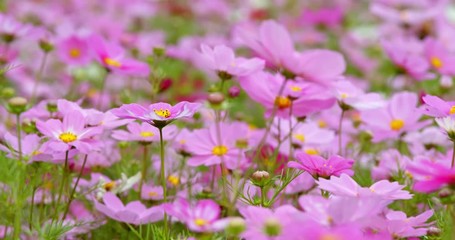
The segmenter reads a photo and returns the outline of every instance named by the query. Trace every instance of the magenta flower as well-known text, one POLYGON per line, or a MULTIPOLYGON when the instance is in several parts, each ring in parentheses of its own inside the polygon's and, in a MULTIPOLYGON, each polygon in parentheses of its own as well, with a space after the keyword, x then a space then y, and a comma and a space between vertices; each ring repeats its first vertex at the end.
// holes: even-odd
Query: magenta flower
POLYGON ((176 200, 173 204, 165 204, 164 209, 166 213, 184 223, 185 223, 190 230, 196 232, 211 232, 219 230, 218 225, 221 214, 221 210, 220 206, 213 201, 208 199, 204 200, 200 200, 194 205, 190 204, 187 200, 181 198, 176 200))
MULTIPOLYGON (((240 79, 240 85, 253 100, 263 105, 266 109, 266 114, 270 115, 275 107, 277 108, 277 115, 288 119, 291 105, 291 96, 284 91, 280 96, 279 94, 279 90, 285 79, 282 75, 278 74, 274 75, 270 73, 263 72, 259 72, 240 79)), ((297 86, 291 82, 287 82, 284 89, 289 89, 288 91, 298 92, 300 93, 293 96, 301 96, 297 99, 292 101, 293 113, 295 116, 300 117, 306 116, 312 113, 329 108, 335 103, 335 99, 331 93, 326 89, 315 84, 311 84, 307 83, 305 87, 297 86)))
POLYGON ((146 122, 159 128, 165 126, 171 122, 178 119, 192 117, 197 110, 201 105, 198 103, 191 103, 184 101, 172 106, 167 103, 162 103, 162 102, 149 105, 147 108, 141 105, 135 103, 129 104, 125 104, 118 108, 112 110, 112 113, 118 117, 123 118, 140 120, 146 122))
POLYGON ((321 178, 317 181, 319 188, 330 192, 338 196, 360 197, 377 196, 385 200, 409 199, 413 196, 407 191, 401 190, 406 186, 400 185, 396 182, 390 182, 386 180, 382 180, 375 183, 367 188, 363 188, 355 182, 352 178, 345 174, 341 174, 340 177, 333 176, 329 179, 325 179, 321 178))
POLYGON ((286 232, 292 230, 293 226, 291 224, 296 221, 301 213, 293 207, 288 205, 285 205, 273 210, 267 208, 252 206, 247 206, 246 208, 240 209, 240 213, 245 219, 247 227, 246 231, 242 235, 243 238, 248 239, 267 240, 270 239, 290 239, 283 237, 288 233, 286 232))
POLYGON ((415 191, 427 193, 433 192, 438 190, 446 186, 455 186, 455 169, 451 168, 440 163, 434 162, 428 160, 424 160, 414 163, 412 163, 407 166, 407 170, 411 173, 412 176, 415 181, 413 188, 415 191))
POLYGON ((296 153, 295 157, 297 161, 292 161, 288 163, 288 167, 292 168, 296 168, 307 172, 311 174, 315 178, 321 177, 326 178, 333 176, 339 176, 343 173, 353 176, 354 172, 352 169, 353 163, 354 165, 354 160, 350 159, 346 159, 339 156, 332 156, 326 160, 322 157, 315 155, 309 155, 301 151, 296 153))
POLYGON ((148 200, 162 200, 163 198, 163 188, 160 186, 155 186, 144 184, 142 187, 141 195, 141 199, 148 200))
MULTIPOLYGON (((111 133, 113 138, 121 141, 129 141, 150 142, 154 142, 159 141, 159 130, 155 127, 149 124, 144 122, 140 124, 136 122, 132 122, 127 125, 127 131, 123 130, 115 130, 111 133)), ((172 138, 176 133, 176 127, 168 127, 163 129, 163 139, 168 140, 172 138)))
POLYGON ((37 121, 36 126, 43 135, 49 138, 48 146, 55 151, 68 151, 73 147, 86 154, 96 147, 96 141, 91 138, 102 133, 102 128, 96 127, 85 127, 86 120, 82 114, 78 111, 72 111, 63 116, 63 123, 60 120, 52 119, 45 121, 47 122, 37 121))
POLYGON ((192 141, 186 142, 186 149, 191 153, 191 157, 188 161, 188 165, 193 166, 199 166, 203 165, 208 166, 224 163, 228 169, 234 169, 239 165, 238 161, 242 161, 243 158, 239 158, 239 150, 236 146, 236 142, 238 137, 238 133, 235 126, 231 124, 221 123, 220 126, 220 137, 218 140, 216 125, 212 124, 208 128, 202 129, 194 130, 191 136, 192 141))
POLYGON ((84 65, 90 62, 92 58, 92 55, 88 46, 88 42, 86 39, 75 36, 72 36, 67 38, 60 41, 57 45, 57 51, 58 55, 62 61, 68 64, 75 65, 84 65))
POLYGON ((262 70, 264 67, 264 61, 260 59, 256 58, 248 59, 240 58, 236 58, 232 49, 223 45, 219 45, 214 47, 213 49, 206 45, 202 45, 201 48, 202 53, 200 55, 201 61, 201 65, 217 72, 219 76, 227 75, 228 77, 235 76, 246 76, 258 71, 262 70))
POLYGON ((455 114, 455 101, 450 101, 448 102, 436 96, 428 95, 426 95, 422 97, 422 99, 425 104, 424 108, 424 112, 425 114, 430 116, 439 118, 449 116, 455 114))
POLYGON ((120 46, 116 44, 108 42, 100 36, 92 36, 89 40, 90 46, 93 51, 94 56, 97 61, 103 66, 112 72, 126 75, 145 76, 149 75, 150 71, 149 66, 145 63, 132 59, 126 58, 125 54, 125 50, 120 46))
POLYGON ((425 121, 419 122, 419 120, 422 115, 416 106, 418 102, 417 95, 409 92, 402 92, 394 95, 386 106, 382 108, 373 110, 366 110, 361 113, 362 121, 366 124, 366 128, 372 131, 373 137, 373 141, 376 142, 386 139, 397 138, 404 133, 417 130, 429 124, 429 121, 425 121))
POLYGON ((455 76, 455 68, 453 67, 455 64, 455 55, 450 52, 441 42, 436 40, 432 38, 427 38, 424 43, 424 50, 425 56, 430 64, 435 70, 441 74, 446 75, 455 76))
POLYGON ((147 209, 140 201, 134 201, 129 203, 125 206, 117 196, 112 193, 108 192, 103 195, 103 204, 95 200, 95 208, 107 216, 117 221, 123 222, 131 224, 138 225, 150 223, 159 221, 163 219, 163 210, 161 206, 153 207, 147 209))

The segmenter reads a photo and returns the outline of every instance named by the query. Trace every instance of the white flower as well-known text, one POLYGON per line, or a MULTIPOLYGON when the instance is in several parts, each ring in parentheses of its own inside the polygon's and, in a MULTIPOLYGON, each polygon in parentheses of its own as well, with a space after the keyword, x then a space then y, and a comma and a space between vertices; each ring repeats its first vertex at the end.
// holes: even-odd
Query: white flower
POLYGON ((449 116, 449 117, 440 118, 436 118, 435 120, 439 127, 440 127, 445 130, 445 131, 449 138, 453 141, 455 140, 455 119, 449 116))

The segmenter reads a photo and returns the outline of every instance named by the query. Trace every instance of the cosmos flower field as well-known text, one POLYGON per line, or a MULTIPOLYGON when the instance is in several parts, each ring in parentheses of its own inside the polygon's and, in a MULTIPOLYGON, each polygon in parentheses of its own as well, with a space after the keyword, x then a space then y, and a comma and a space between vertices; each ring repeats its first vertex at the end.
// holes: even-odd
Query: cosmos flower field
POLYGON ((303 240, 348 240, 455 239, 455 1, 446 0, 101 0, 0 0, 0 239, 92 239, 303 240))

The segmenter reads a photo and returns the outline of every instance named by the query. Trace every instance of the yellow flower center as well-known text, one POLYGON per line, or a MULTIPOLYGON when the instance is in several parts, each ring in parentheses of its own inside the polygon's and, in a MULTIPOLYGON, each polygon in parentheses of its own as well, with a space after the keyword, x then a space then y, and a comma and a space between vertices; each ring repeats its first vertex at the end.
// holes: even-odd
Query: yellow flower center
POLYGON ((155 134, 152 132, 148 131, 144 131, 140 133, 141 137, 147 138, 148 137, 153 137, 155 134))
POLYGON ((294 134, 294 138, 298 140, 303 143, 304 141, 305 143, 305 136, 302 134, 294 134))
POLYGON ((168 175, 168 180, 171 184, 175 186, 179 184, 180 180, 179 182, 179 177, 174 175, 170 175, 169 177, 168 175))
POLYGON ((186 143, 186 140, 185 139, 181 139, 179 142, 179 144, 183 144, 182 145, 186 143))
POLYGON ((291 91, 295 92, 299 92, 302 91, 302 88, 298 86, 292 86, 290 87, 291 91))
POLYGON ((60 140, 66 143, 69 143, 77 140, 77 136, 74 134, 70 132, 67 132, 60 134, 59 137, 60 140))
POLYGON ((32 152, 32 156, 35 156, 43 153, 43 152, 36 150, 32 152))
POLYGON ((171 116, 171 112, 167 109, 155 109, 154 111, 156 115, 157 115, 163 118, 169 118, 171 116))
POLYGON ((455 106, 452 106, 449 111, 449 114, 452 114, 450 115, 455 114, 455 106))
POLYGON ((327 127, 327 123, 325 121, 321 120, 318 121, 318 126, 321 128, 326 128, 327 127))
POLYGON ((219 146, 215 146, 212 150, 212 153, 217 156, 222 156, 226 154, 228 150, 228 148, 226 146, 222 145, 217 145, 219 146))
POLYGON ((80 57, 81 53, 79 49, 75 48, 71 48, 73 49, 70 49, 69 54, 72 58, 76 58, 80 57))
POLYGON ((117 60, 107 57, 105 58, 104 59, 104 63, 110 66, 115 67, 121 67, 121 63, 117 60))
POLYGON ((404 121, 400 119, 394 119, 390 122, 390 126, 391 130, 396 131, 398 131, 402 129, 404 125, 404 121))
POLYGON ((305 153, 309 155, 317 155, 319 153, 316 149, 312 148, 307 148, 309 149, 305 149, 305 153))
POLYGON ((437 57, 432 57, 430 61, 433 67, 437 69, 440 69, 443 65, 443 63, 441 59, 437 57))
POLYGON ((194 221, 195 224, 200 227, 206 225, 208 222, 205 220, 201 218, 196 218, 194 221))
POLYGON ((47 181, 43 184, 43 188, 49 190, 51 190, 53 186, 53 183, 51 181, 47 181))
POLYGON ((345 99, 349 97, 350 96, 346 93, 341 93, 340 97, 342 98, 340 99, 345 99))
POLYGON ((116 184, 114 181, 110 181, 112 182, 108 182, 103 185, 103 188, 107 191, 109 192, 110 191, 114 188, 115 188, 116 184))
POLYGON ((159 196, 158 195, 158 193, 151 191, 147 194, 151 197, 159 196))
POLYGON ((291 106, 291 100, 287 97, 279 96, 275 98, 275 102, 274 103, 279 109, 283 109, 287 108, 291 106))

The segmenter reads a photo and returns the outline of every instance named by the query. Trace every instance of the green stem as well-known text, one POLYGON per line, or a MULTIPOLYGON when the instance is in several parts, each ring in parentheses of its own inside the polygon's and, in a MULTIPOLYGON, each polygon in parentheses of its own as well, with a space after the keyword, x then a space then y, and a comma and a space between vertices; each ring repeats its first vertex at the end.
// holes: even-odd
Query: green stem
POLYGON ((291 160, 293 156, 293 147, 292 143, 293 137, 292 117, 293 113, 293 101, 291 101, 289 113, 289 137, 290 135, 289 144, 289 152, 288 161, 292 161, 291 160))
POLYGON ((143 153, 142 166, 141 179, 139 185, 139 198, 141 198, 143 184, 144 184, 147 172, 148 164, 147 158, 148 154, 148 149, 147 144, 144 144, 143 147, 143 153))
POLYGON ((25 174, 26 166, 23 162, 22 154, 21 131, 20 113, 16 115, 16 123, 16 127, 18 143, 18 156, 19 154, 18 165, 19 169, 17 176, 18 177, 17 181, 16 196, 15 201, 16 199, 16 206, 14 222, 14 234, 13 232, 14 239, 19 239, 21 231, 22 206, 23 202, 22 195, 24 191, 25 179, 25 174))
POLYGON ((263 185, 260 189, 261 189, 261 206, 264 207, 265 207, 265 191, 264 191, 265 189, 263 185))
MULTIPOLYGON (((164 149, 164 145, 162 129, 164 128, 160 127, 159 129, 160 137, 160 159, 161 167, 160 171, 162 188, 163 188, 163 198, 164 202, 167 202, 167 188, 165 172, 165 168, 164 149)), ((164 228, 165 234, 167 237, 168 231, 167 214, 165 212, 164 217, 164 228)))
POLYGON ((342 155, 343 151, 342 150, 342 124, 345 112, 346 111, 342 109, 342 112, 339 120, 338 131, 339 129, 338 134, 339 135, 338 142, 338 147, 339 147, 338 151, 338 155, 342 155))
POLYGON ((108 79, 109 71, 107 71, 107 72, 103 79, 102 79, 99 95, 97 106, 97 110, 98 108, 99 110, 102 105, 103 101, 103 96, 105 88, 107 77, 108 79))
POLYGON ((40 81, 41 83, 42 77, 42 76, 45 66, 48 54, 47 52, 44 52, 43 58, 42 58, 39 69, 36 75, 36 80, 32 91, 31 98, 31 102, 33 103, 35 102, 36 94, 40 81))
POLYGON ((31 232, 32 230, 32 223, 33 217, 34 201, 35 195, 37 188, 38 187, 33 187, 32 193, 32 197, 30 210, 29 219, 29 228, 31 232))
POLYGON ((63 193, 64 186, 66 183, 67 176, 68 160, 69 150, 67 150, 65 154, 65 161, 62 175, 62 179, 57 200, 57 203, 55 209, 55 214, 51 224, 52 225, 54 221, 58 219, 58 210, 63 193))
POLYGON ((454 166, 455 158, 455 141, 454 143, 453 151, 452 155, 451 168, 455 167, 454 166))
POLYGON ((74 195, 81 177, 83 173, 87 161, 88 155, 87 153, 84 158, 82 166, 76 181, 74 186, 71 192, 70 197, 70 198, 66 207, 65 210, 64 214, 61 220, 63 222, 67 215, 69 211, 70 206, 72 202, 74 199, 74 195))

